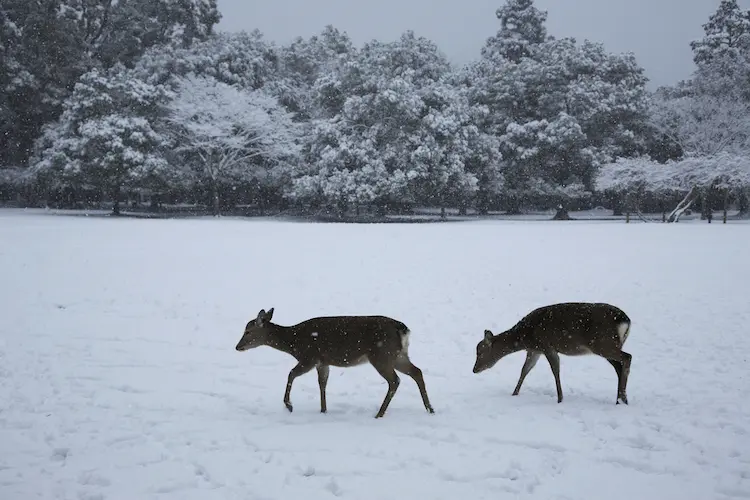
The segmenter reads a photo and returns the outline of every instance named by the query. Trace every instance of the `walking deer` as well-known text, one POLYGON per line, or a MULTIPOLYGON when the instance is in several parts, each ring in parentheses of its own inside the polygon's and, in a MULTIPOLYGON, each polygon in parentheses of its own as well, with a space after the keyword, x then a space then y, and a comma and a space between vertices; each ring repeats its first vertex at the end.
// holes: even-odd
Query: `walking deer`
POLYGON ((261 310, 256 318, 247 323, 243 334, 236 347, 236 351, 243 351, 265 345, 291 355, 299 362, 289 373, 283 401, 287 409, 292 412, 293 408, 290 397, 293 380, 316 367, 320 392, 321 413, 327 412, 326 389, 329 373, 329 366, 350 367, 369 362, 388 383, 388 391, 375 418, 383 416, 400 383, 396 370, 409 376, 417 383, 425 407, 428 412, 434 413, 427 394, 421 370, 409 361, 408 351, 410 331, 404 323, 384 316, 341 316, 312 318, 292 326, 281 326, 271 322, 274 311, 272 307, 268 312, 261 310))
POLYGON ((473 372, 479 373, 490 368, 506 355, 524 350, 528 353, 513 395, 518 395, 524 380, 543 353, 550 365, 554 376, 559 404, 563 399, 559 371, 560 363, 558 354, 574 356, 595 354, 604 358, 615 368, 618 379, 617 403, 628 404, 626 389, 632 358, 630 354, 621 350, 630 333, 631 319, 620 309, 607 303, 595 303, 571 302, 550 305, 538 308, 529 313, 510 329, 496 336, 489 330, 485 330, 484 337, 476 347, 476 359, 473 372))

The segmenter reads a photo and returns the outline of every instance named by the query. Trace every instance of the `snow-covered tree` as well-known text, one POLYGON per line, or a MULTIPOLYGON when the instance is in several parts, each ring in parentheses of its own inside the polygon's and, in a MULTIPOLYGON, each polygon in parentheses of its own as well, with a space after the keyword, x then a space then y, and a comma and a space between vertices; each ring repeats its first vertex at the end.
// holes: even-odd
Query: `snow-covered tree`
POLYGON ((308 39, 296 38, 290 45, 280 48, 280 78, 275 79, 274 85, 278 88, 281 101, 291 110, 297 113, 297 117, 302 120, 320 117, 321 114, 316 105, 314 87, 320 76, 336 72, 336 66, 348 60, 356 51, 348 35, 341 32, 329 24, 320 34, 314 35, 308 39))
POLYGON ((564 188, 582 185, 591 190, 595 155, 586 143, 586 137, 576 119, 562 112, 551 122, 545 119, 526 122, 522 125, 512 123, 507 127, 506 134, 500 137, 504 159, 509 168, 504 171, 505 179, 508 185, 506 193, 512 200, 510 207, 511 211, 520 211, 520 200, 533 191, 543 196, 542 188, 548 186, 550 195, 578 191, 558 190, 554 187, 564 188))
POLYGON ((221 82, 243 89, 253 90, 262 88, 274 78, 278 69, 278 49, 272 44, 264 39, 261 33, 257 30, 250 32, 245 31, 234 33, 220 32, 201 42, 195 43, 189 47, 177 47, 173 45, 162 45, 146 52, 139 60, 135 68, 140 77, 149 83, 174 85, 173 79, 183 76, 192 75, 211 77, 221 82))
POLYGON ((45 127, 36 147, 37 152, 32 158, 30 175, 52 185, 89 185, 106 192, 115 201, 114 212, 119 213, 119 194, 122 188, 142 186, 166 175, 169 167, 161 151, 166 139, 152 126, 155 111, 168 97, 166 89, 140 81, 122 67, 116 67, 108 72, 92 71, 83 75, 69 98, 65 101, 63 113, 58 121, 45 127))
POLYGON ((214 215, 219 215, 219 186, 223 184, 254 181, 264 186, 279 186, 296 162, 299 151, 299 127, 293 122, 292 115, 280 106, 275 98, 259 90, 243 90, 219 81, 212 77, 188 75, 177 80, 176 97, 169 103, 167 118, 177 142, 177 150, 189 165, 193 166, 211 188, 214 215))
POLYGON ((61 0, 60 15, 70 20, 84 51, 84 56, 94 64, 109 68, 119 63, 131 68, 140 55, 153 46, 164 45, 187 46, 197 40, 204 40, 210 36, 221 17, 215 0, 61 0))
POLYGON ((91 69, 109 69, 120 63, 130 68, 147 48, 163 44, 186 45, 209 36, 220 17, 214 0, 4 0, 0 5, 0 89, 0 163, 25 163, 43 126, 56 120, 63 111, 63 102, 70 94, 78 78, 91 69))
POLYGON ((547 38, 546 22, 547 16, 547 11, 541 11, 534 6, 533 0, 507 0, 505 4, 496 11, 496 17, 501 21, 501 27, 495 36, 489 38, 482 49, 482 56, 492 60, 503 59, 513 62, 519 62, 522 58, 532 56, 533 46, 543 43, 547 38))
POLYGON ((708 156, 725 151, 731 151, 735 153, 750 152, 750 102, 738 101, 723 97, 695 93, 691 95, 671 96, 660 93, 654 96, 651 121, 657 129, 675 143, 685 152, 690 154, 708 156))
POLYGON ((750 49, 750 10, 742 10, 736 0, 722 0, 716 11, 703 26, 704 37, 691 43, 697 70, 691 83, 692 88, 699 94, 728 99, 750 101, 750 49))
POLYGON ((75 22, 61 14, 65 2, 61 0, 42 2, 23 0, 4 0, 0 4, 0 108, 0 163, 25 165, 33 146, 34 140, 39 136, 42 126, 55 120, 62 111, 62 104, 79 75, 85 71, 86 66, 82 58, 82 46, 76 34, 75 22))
POLYGON ((736 0, 721 0, 716 12, 711 15, 707 23, 703 25, 705 35, 702 39, 693 41, 690 45, 694 53, 694 62, 699 66, 711 62, 715 59, 728 56, 734 58, 750 51, 750 13, 742 10, 736 0))
POLYGON ((546 14, 535 8, 532 0, 509 0, 497 13, 503 25, 497 35, 487 40, 482 59, 464 67, 461 78, 473 105, 486 107, 491 112, 478 124, 483 131, 500 137, 503 159, 504 197, 509 209, 518 211, 523 200, 536 197, 544 185, 550 190, 550 200, 558 200, 561 193, 580 193, 580 185, 590 192, 597 165, 620 156, 630 156, 648 149, 651 132, 647 126, 648 102, 644 72, 632 54, 610 54, 599 44, 588 41, 578 44, 574 38, 555 39, 545 33, 546 14))
MULTIPOLYGON (((596 180, 597 190, 639 195, 648 192, 659 195, 672 194, 688 194, 692 202, 696 198, 691 194, 703 192, 713 189, 722 191, 741 199, 750 187, 750 158, 746 155, 739 155, 727 152, 722 152, 709 156, 696 156, 690 155, 680 160, 673 160, 662 164, 654 162, 645 157, 635 158, 622 158, 601 167, 596 180)), ((691 203, 683 203, 677 208, 684 211, 691 203)), ((681 212, 670 215, 670 221, 678 219, 681 212)))
POLYGON ((411 201, 444 205, 449 199, 469 197, 475 192, 482 165, 496 164, 497 150, 488 152, 490 142, 477 128, 466 96, 449 81, 449 64, 433 43, 408 31, 401 38, 391 43, 371 42, 332 66, 333 70, 317 79, 315 87, 323 118, 314 121, 307 148, 308 168, 297 177, 290 195, 294 198, 336 204, 342 209, 350 205, 371 204, 383 207, 392 202, 411 201))

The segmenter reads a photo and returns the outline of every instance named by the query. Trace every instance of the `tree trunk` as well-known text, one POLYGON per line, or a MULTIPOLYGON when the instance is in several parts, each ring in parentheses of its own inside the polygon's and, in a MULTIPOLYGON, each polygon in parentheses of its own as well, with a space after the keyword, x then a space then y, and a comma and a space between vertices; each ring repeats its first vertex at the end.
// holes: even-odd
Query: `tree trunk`
POLYGON ((218 184, 214 179, 211 183, 212 212, 212 216, 219 217, 220 215, 220 202, 218 184))
POLYGON ((612 198, 612 204, 613 216, 623 216, 622 205, 621 196, 619 193, 615 193, 612 198))
POLYGON ((446 208, 443 203, 442 205, 441 203, 441 211, 440 216, 441 220, 445 220, 447 218, 446 213, 446 208))
POLYGON ((484 216, 488 214, 489 210, 490 196, 488 192, 484 189, 480 189, 477 194, 476 205, 476 209, 479 214, 484 216))
POLYGON ((678 222, 680 218, 683 214, 695 201, 700 195, 700 190, 697 186, 693 186, 689 192, 685 197, 670 214, 666 221, 669 223, 678 222))
POLYGON ((630 197, 631 199, 629 192, 625 197, 626 220, 626 224, 630 222, 631 208, 630 197))
POLYGON ((750 213, 750 201, 748 198, 748 188, 744 188, 739 191, 738 198, 738 207, 739 211, 738 216, 742 218, 747 218, 750 213))
POLYGON ((729 201, 729 189, 724 189, 723 210, 723 224, 727 223, 728 199, 729 201))
POLYGON ((120 199, 120 186, 118 185, 112 188, 112 196, 111 194, 113 200, 112 215, 117 216, 121 215, 119 197, 120 199))
POLYGON ((559 204, 557 208, 556 214, 553 216, 552 220, 559 221, 565 221, 572 220, 567 209, 563 204, 559 204))
POLYGON ((516 195, 510 195, 507 199, 507 205, 506 215, 521 215, 521 202, 520 198, 516 195))

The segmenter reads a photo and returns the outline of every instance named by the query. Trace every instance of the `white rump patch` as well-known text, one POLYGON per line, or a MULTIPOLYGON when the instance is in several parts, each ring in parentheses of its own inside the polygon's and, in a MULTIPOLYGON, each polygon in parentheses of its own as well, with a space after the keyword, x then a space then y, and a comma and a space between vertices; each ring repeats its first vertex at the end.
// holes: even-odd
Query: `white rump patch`
POLYGON ((408 354, 410 332, 411 331, 407 329, 406 331, 401 337, 402 353, 404 354, 408 354))
POLYGON ((627 339, 629 334, 630 325, 631 324, 627 322, 623 322, 617 325, 617 332, 621 342, 621 345, 623 345, 627 339))

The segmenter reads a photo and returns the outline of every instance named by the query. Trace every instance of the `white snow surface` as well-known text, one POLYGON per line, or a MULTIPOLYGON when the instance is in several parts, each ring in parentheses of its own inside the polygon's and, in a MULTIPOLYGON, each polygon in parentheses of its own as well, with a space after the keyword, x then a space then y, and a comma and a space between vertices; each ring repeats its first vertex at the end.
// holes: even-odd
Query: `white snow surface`
POLYGON ((343 225, 231 219, 149 220, 23 215, 11 210, 0 212, 0 491, 1 500, 62 499, 225 499, 496 499, 513 498, 593 500, 750 498, 749 264, 750 233, 746 224, 625 224, 621 222, 484 222, 428 224, 343 225), (331 369, 327 414, 320 414, 316 372, 297 378, 292 392, 293 414, 285 409, 281 399, 294 358, 266 347, 240 353, 234 349, 247 321, 274 306, 274 322, 289 325, 317 315, 385 314, 405 322, 411 330, 410 358, 422 369, 435 414, 425 412, 415 383, 405 375, 384 419, 373 419, 388 386, 370 365, 331 369), (483 374, 472 374, 476 345, 486 328, 500 333, 538 305, 571 300, 606 301, 622 307, 634 322, 625 348, 633 357, 628 393, 630 405, 616 405, 616 372, 598 357, 560 357, 564 402, 557 404, 552 373, 543 357, 527 378, 519 396, 511 397, 525 354, 514 353, 483 374))

